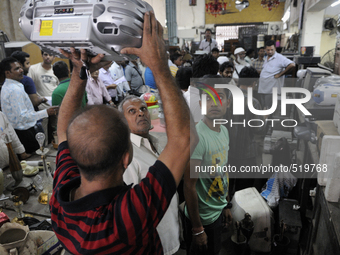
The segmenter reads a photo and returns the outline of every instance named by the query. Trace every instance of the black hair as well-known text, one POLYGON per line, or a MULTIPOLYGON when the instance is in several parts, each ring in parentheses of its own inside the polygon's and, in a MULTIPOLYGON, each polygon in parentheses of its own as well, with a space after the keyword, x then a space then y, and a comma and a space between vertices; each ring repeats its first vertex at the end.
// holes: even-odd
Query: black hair
POLYGON ((265 48, 264 47, 261 47, 259 48, 258 49, 259 52, 262 48, 264 51, 265 48))
MULTIPOLYGON (((230 82, 230 79, 223 78, 221 75, 217 75, 206 74, 208 75, 204 75, 202 78, 194 80, 195 83, 197 88, 207 88, 201 83, 205 83, 214 87, 213 83, 214 84, 225 84, 230 82)), ((224 87, 224 91, 227 97, 228 99, 229 97, 229 89, 225 88, 224 87)), ((199 89, 200 95, 201 96, 203 92, 203 90, 199 89)))
POLYGON ((190 77, 191 79, 193 74, 192 67, 181 67, 183 68, 179 68, 176 74, 176 81, 178 86, 183 90, 188 89, 188 87, 190 84, 190 77))
POLYGON ((239 75, 239 79, 238 83, 239 85, 252 86, 254 82, 257 82, 260 76, 259 75, 257 71, 254 67, 245 67, 240 71, 239 75))
POLYGON ((210 54, 203 54, 205 55, 201 55, 195 58, 192 68, 193 68, 193 78, 198 78, 203 77, 203 76, 208 74, 212 75, 216 75, 219 69, 219 64, 217 60, 210 54))
POLYGON ((246 56, 247 56, 251 55, 254 51, 254 49, 248 49, 246 52, 246 56))
POLYGON ((19 61, 22 65, 23 67, 26 60, 26 58, 28 58, 31 56, 27 53, 22 51, 16 51, 12 53, 11 56, 12 57, 18 60, 18 63, 19 61))
POLYGON ((55 63, 54 63, 52 68, 55 75, 58 79, 64 78, 69 76, 69 69, 67 65, 64 61, 59 61, 55 63))
POLYGON ((266 47, 269 46, 267 47, 274 46, 275 48, 275 41, 273 40, 268 40, 270 41, 266 41, 265 45, 266 47))
POLYGON ((212 30, 208 28, 205 30, 205 34, 208 30, 209 31, 212 33, 212 30))
POLYGON ((212 49, 211 52, 219 52, 219 49, 215 47, 215 48, 212 49))
POLYGON ((53 54, 43 50, 41 50, 41 55, 44 55, 42 54, 47 53, 48 55, 55 56, 53 54))
POLYGON ((226 61, 228 62, 225 62, 221 65, 219 70, 220 72, 221 73, 229 67, 230 67, 234 69, 234 66, 232 62, 226 61))
POLYGON ((176 60, 180 57, 184 57, 182 55, 176 52, 174 54, 170 56, 171 61, 174 63, 175 61, 176 60))
POLYGON ((11 57, 7 57, 3 59, 0 63, 0 70, 3 76, 4 75, 5 77, 5 71, 11 71, 11 64, 16 62, 20 63, 19 62, 16 58, 11 57))

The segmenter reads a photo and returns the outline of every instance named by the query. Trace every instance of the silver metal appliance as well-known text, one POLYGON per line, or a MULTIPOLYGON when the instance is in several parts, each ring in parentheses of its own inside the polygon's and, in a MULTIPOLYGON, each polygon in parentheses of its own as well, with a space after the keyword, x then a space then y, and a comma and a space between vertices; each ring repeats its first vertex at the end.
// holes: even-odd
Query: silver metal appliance
POLYGON ((143 30, 144 16, 145 12, 153 10, 149 4, 141 0, 38 0, 26 0, 20 12, 19 24, 25 36, 31 41, 37 44, 45 51, 52 54, 60 56, 59 48, 67 50, 71 47, 78 49, 83 48, 87 50, 90 55, 95 55, 102 53, 106 55, 106 60, 124 60, 120 54, 120 50, 126 47, 141 47, 143 30))

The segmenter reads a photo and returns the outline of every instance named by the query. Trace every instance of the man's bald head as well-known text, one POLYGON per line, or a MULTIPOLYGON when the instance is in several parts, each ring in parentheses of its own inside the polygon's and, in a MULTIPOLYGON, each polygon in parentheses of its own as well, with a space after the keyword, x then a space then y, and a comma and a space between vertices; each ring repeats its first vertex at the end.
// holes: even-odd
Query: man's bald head
POLYGON ((70 123, 67 132, 67 138, 71 155, 83 173, 85 178, 91 181, 95 176, 99 176, 105 173, 111 174, 111 171, 120 167, 119 164, 124 154, 129 150, 130 146, 129 128, 122 114, 113 108, 105 105, 101 105, 99 106, 89 106, 83 111, 76 115, 70 123))

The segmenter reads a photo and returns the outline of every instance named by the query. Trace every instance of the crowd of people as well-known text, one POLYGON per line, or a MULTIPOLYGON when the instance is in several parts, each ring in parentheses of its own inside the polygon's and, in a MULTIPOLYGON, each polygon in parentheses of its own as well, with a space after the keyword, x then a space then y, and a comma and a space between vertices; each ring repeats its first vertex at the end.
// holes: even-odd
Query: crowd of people
MULTIPOLYGON (((258 165, 255 135, 264 131, 260 128, 215 124, 214 119, 231 119, 237 122, 241 117, 247 120, 255 117, 246 107, 244 116, 233 116, 232 111, 232 97, 228 89, 216 88, 214 97, 211 88, 202 86, 213 79, 215 83, 235 85, 241 89, 246 99, 249 89, 257 89, 261 96, 260 101, 253 97, 253 108, 260 109, 271 106, 270 98, 273 87, 282 88, 284 75, 294 67, 293 63, 275 51, 275 44, 271 41, 257 51, 258 58, 253 60, 254 50, 235 49, 234 59, 219 55, 216 42, 211 37, 211 30, 206 30, 206 39, 200 43, 201 50, 206 50, 210 53, 194 57, 186 52, 166 52, 162 28, 152 12, 147 12, 145 17, 142 48, 125 48, 120 53, 138 55, 139 61, 102 62, 102 53, 90 59, 84 50, 77 51, 72 47, 69 52, 60 51, 72 64, 72 73, 66 61, 59 61, 53 64, 54 56, 42 51, 43 62, 30 66, 28 53, 16 52, 1 61, 0 68, 5 79, 1 89, 0 128, 11 137, 14 150, 22 160, 27 158, 39 148, 34 135, 39 131, 50 133, 57 130, 59 143, 50 208, 53 229, 62 245, 72 254, 175 254, 182 244, 189 254, 218 254, 221 249, 221 235, 223 228, 230 227, 232 220, 230 199, 235 191, 256 185, 253 179, 238 179, 231 182, 227 173, 217 173, 206 178, 193 174, 197 166, 258 165), (148 86, 159 94, 165 116, 167 141, 165 147, 150 133, 151 121, 147 105, 139 96, 141 86, 148 86), (90 76, 80 77, 83 61, 88 63, 90 76), (206 114, 202 114, 201 98, 203 94, 207 99, 206 114), (184 202, 183 214, 179 214, 179 205, 184 202), (220 100, 221 104, 215 104, 215 100, 220 100)), ((1 156, 7 148, 0 139, 1 156)), ((5 167, 7 162, 0 157, 0 167, 5 167)))

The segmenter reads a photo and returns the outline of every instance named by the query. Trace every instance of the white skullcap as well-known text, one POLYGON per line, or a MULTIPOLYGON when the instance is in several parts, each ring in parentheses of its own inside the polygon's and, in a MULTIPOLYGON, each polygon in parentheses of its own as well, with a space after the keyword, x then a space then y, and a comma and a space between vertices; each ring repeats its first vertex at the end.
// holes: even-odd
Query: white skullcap
POLYGON ((237 48, 236 48, 234 52, 234 56, 235 55, 241 52, 245 52, 245 50, 241 47, 237 48))
POLYGON ((217 60, 221 66, 224 62, 228 62, 230 60, 225 56, 221 56, 217 58, 217 60))

